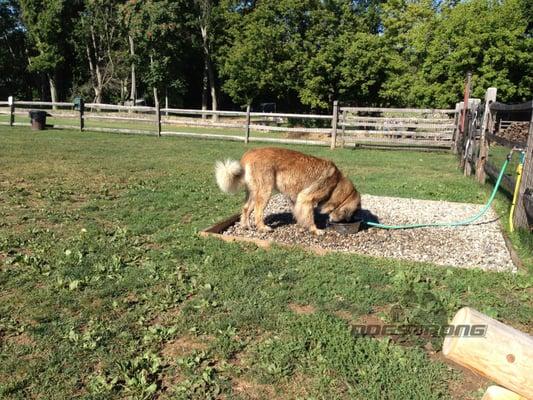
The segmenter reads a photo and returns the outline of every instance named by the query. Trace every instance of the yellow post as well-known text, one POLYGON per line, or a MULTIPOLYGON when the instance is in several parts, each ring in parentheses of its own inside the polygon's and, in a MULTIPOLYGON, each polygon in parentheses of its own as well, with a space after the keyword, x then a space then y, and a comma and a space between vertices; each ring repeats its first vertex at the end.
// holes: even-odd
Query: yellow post
POLYGON ((525 155, 525 152, 522 151, 520 156, 519 163, 516 170, 517 175, 515 187, 509 219, 509 228, 510 232, 514 232, 514 222, 513 224, 514 214, 515 210, 518 199, 523 167, 525 155))

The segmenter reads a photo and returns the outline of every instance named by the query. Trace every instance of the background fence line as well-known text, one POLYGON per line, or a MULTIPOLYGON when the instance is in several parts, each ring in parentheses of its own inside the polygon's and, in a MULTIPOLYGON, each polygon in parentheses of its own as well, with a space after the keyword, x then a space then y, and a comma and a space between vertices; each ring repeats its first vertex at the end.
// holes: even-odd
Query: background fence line
POLYGON ((242 111, 182 109, 178 108, 104 104, 100 103, 84 103, 83 99, 72 102, 19 101, 10 97, 7 102, 0 102, 0 118, 4 113, 9 115, 7 123, 12 126, 29 126, 29 122, 19 122, 21 116, 27 115, 30 109, 46 110, 48 116, 58 120, 51 124, 54 128, 61 128, 135 134, 150 134, 160 136, 185 136, 197 138, 229 140, 239 140, 245 143, 255 142, 320 145, 335 148, 341 146, 422 149, 448 150, 451 146, 453 119, 443 116, 454 114, 455 110, 435 109, 360 107, 342 107, 335 101, 332 114, 272 113, 251 111, 249 107, 242 111), (216 132, 185 132, 183 127, 202 128, 242 129, 242 136, 235 132, 220 134, 216 132), (115 123, 136 124, 130 128, 126 126, 101 126, 115 123))

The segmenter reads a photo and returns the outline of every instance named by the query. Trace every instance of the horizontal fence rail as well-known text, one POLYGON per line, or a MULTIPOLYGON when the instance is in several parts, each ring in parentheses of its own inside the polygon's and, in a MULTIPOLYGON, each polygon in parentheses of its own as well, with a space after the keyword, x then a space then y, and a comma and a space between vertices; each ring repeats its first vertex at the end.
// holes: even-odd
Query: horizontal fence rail
POLYGON ((49 127, 76 129, 90 131, 171 136, 253 142, 296 144, 337 147, 343 146, 349 147, 372 146, 391 148, 405 148, 450 149, 454 120, 446 115, 453 114, 456 110, 434 109, 360 107, 340 107, 335 101, 332 114, 272 113, 251 111, 249 107, 245 111, 227 110, 213 110, 106 104, 102 103, 58 102, 8 100, 0 103, 0 124, 15 126, 30 126, 28 115, 29 110, 41 110, 47 113, 49 127), (8 120, 2 120, 6 115, 8 120))
POLYGON ((357 112, 377 112, 400 113, 413 113, 436 114, 454 114, 456 110, 452 109, 433 109, 405 108, 391 108, 369 107, 341 107, 340 111, 357 112))
POLYGON ((530 101, 518 104, 506 104, 498 102, 494 102, 489 105, 491 111, 530 111, 533 107, 533 100, 530 101))

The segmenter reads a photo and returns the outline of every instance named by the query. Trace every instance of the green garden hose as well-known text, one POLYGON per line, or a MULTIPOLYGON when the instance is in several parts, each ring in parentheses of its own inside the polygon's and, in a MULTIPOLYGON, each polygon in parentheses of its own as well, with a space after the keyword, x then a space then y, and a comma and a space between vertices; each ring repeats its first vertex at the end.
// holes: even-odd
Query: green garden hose
POLYGON ((391 230, 398 229, 410 229, 428 227, 448 227, 468 225, 473 223, 484 215, 490 207, 495 197, 504 175, 506 169, 511 159, 512 154, 514 150, 508 154, 508 155, 501 169, 493 190, 487 203, 478 213, 471 217, 461 221, 449 222, 424 223, 420 224, 394 225, 387 225, 369 221, 364 221, 365 224, 372 227, 391 230))

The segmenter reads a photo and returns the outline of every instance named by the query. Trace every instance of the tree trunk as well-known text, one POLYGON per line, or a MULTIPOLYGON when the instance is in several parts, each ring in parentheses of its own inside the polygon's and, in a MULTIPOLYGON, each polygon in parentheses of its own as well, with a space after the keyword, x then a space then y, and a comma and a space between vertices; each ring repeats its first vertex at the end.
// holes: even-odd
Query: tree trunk
POLYGON ((96 73, 96 84, 94 88, 95 94, 95 102, 99 104, 101 104, 102 100, 103 84, 103 80, 100 68, 98 64, 97 64, 95 69, 96 73))
MULTIPOLYGON (((135 62, 132 60, 131 67, 131 82, 130 99, 133 103, 134 106, 135 104, 137 94, 136 89, 136 79, 135 62)), ((135 55, 134 41, 131 35, 128 36, 130 50, 130 54, 132 57, 132 59, 135 55)))
MULTIPOLYGON (((203 71, 202 90, 202 109, 203 111, 207 110, 208 96, 208 88, 209 84, 208 71, 207 59, 204 55, 204 67, 203 71)), ((206 120, 206 114, 202 114, 202 119, 206 120)))
MULTIPOLYGON (((57 102, 57 89, 55 80, 53 76, 49 74, 48 78, 49 82, 50 90, 51 101, 54 103, 57 102)), ((58 108, 54 105, 52 108, 55 110, 58 108)))
MULTIPOLYGON (((213 111, 217 111, 218 107, 217 96, 217 92, 215 84, 214 72, 210 58, 208 58, 208 72, 210 88, 211 97, 212 105, 212 109, 213 111)), ((214 114, 213 115, 213 121, 217 121, 218 119, 218 115, 214 114)))
MULTIPOLYGON (((154 99, 155 107, 158 107, 159 101, 158 90, 156 86, 154 85, 153 89, 153 93, 154 99)), ((150 61, 152 67, 153 65, 153 56, 150 56, 150 61)))
MULTIPOLYGON (((204 54, 204 69, 207 69, 207 74, 210 90, 212 106, 212 110, 215 111, 218 109, 217 94, 215 76, 211 58, 210 51, 208 36, 208 28, 206 23, 200 27, 202 37, 204 54)), ((218 116, 214 114, 212 118, 214 122, 218 120, 218 116)), ((204 76, 204 86, 205 84, 205 74, 204 76)))

